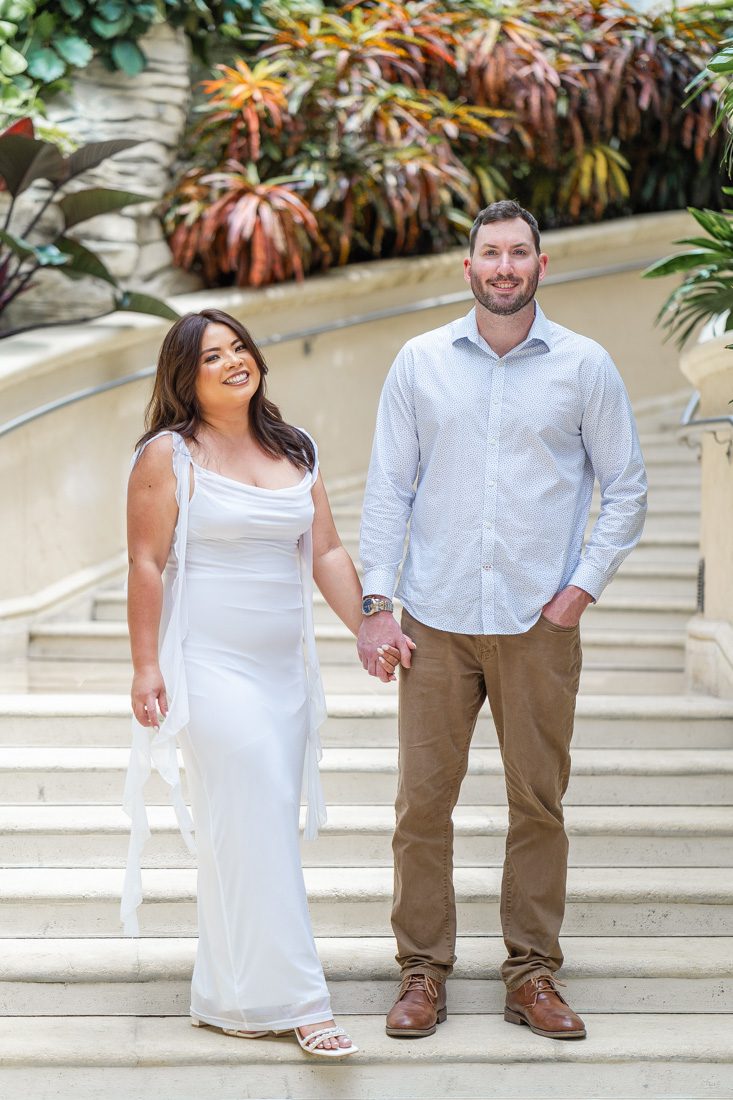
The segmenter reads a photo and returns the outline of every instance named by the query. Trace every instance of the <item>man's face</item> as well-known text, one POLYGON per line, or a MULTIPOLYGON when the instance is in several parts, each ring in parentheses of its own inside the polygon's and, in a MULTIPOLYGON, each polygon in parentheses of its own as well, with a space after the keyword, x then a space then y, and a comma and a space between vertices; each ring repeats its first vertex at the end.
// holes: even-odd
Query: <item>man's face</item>
POLYGON ((464 276, 478 302, 492 314, 506 316, 516 313, 533 300, 539 281, 543 278, 548 260, 546 255, 537 253, 530 227, 522 218, 487 223, 479 228, 472 257, 464 260, 464 276))

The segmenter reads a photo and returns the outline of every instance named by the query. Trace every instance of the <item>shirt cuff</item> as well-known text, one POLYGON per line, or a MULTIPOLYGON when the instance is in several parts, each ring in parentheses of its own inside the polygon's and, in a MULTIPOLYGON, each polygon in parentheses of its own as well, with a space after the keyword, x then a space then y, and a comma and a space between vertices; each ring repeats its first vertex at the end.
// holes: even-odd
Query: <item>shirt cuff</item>
POLYGON ((586 560, 581 560, 567 583, 585 590, 596 602, 611 579, 597 568, 586 560))
POLYGON ((377 567, 369 570, 364 574, 362 587, 363 595, 382 595, 393 600, 397 574, 395 569, 381 568, 377 567))

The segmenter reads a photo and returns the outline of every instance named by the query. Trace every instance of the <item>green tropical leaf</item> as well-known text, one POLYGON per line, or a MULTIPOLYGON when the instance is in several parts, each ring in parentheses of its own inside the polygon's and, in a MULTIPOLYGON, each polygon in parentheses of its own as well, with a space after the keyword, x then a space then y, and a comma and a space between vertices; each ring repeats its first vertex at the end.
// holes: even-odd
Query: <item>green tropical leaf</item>
POLYGON ((44 83, 50 83, 61 78, 66 70, 66 64, 49 46, 33 51, 28 58, 28 71, 31 76, 44 83))
POLYGON ((33 251, 41 266, 61 266, 67 264, 69 260, 68 256, 59 249, 55 243, 51 243, 35 247, 33 251))
POLYGON ((65 13, 72 19, 78 19, 84 12, 84 7, 80 0, 61 0, 61 6, 65 13))
POLYGON ((101 279, 113 286, 117 287, 117 281, 102 261, 91 251, 74 239, 66 237, 61 237, 56 242, 61 251, 70 258, 68 263, 60 269, 62 274, 72 279, 79 279, 85 277, 92 277, 101 279))
POLYGON ((32 245, 20 238, 4 230, 0 230, 0 242, 12 253, 19 258, 24 259, 31 257, 34 254, 32 245))
POLYGON ((54 42, 54 48, 68 64, 78 68, 83 68, 90 63, 94 55, 94 50, 85 40, 77 36, 65 36, 57 38, 54 42))
POLYGON ((126 14, 121 17, 111 21, 94 16, 90 21, 90 25, 94 32, 102 38, 111 40, 120 36, 126 32, 130 27, 133 21, 133 16, 130 14, 126 14))
POLYGON ((116 298, 116 306, 117 310, 136 312, 161 317, 173 321, 178 320, 180 315, 163 301, 150 295, 126 291, 116 298))
POLYGON ((103 188, 92 188, 67 194, 57 203, 64 216, 66 230, 88 219, 125 208, 129 205, 151 201, 151 197, 126 191, 103 188))
POLYGON ((25 56, 19 52, 15 50, 6 42, 0 48, 0 72, 9 77, 14 77, 24 72, 28 67, 28 62, 25 56))
POLYGON ((75 151, 67 160, 70 179, 82 174, 96 167, 105 160, 120 152, 140 144, 139 139, 116 139, 107 141, 90 143, 75 151))
POLYGON ((113 61, 118 68, 129 76, 137 75, 146 68, 147 62, 144 54, 132 40, 122 40, 113 44, 111 52, 113 61))
POLYGON ((644 278, 662 277, 693 269, 700 265, 700 257, 704 254, 700 251, 684 253, 662 259, 649 266, 642 274, 644 278))
POLYGON ((60 266, 68 263, 68 257, 53 243, 37 246, 4 230, 0 230, 0 241, 15 255, 23 260, 34 258, 40 266, 60 266))
POLYGON ((687 208, 698 223, 714 238, 733 242, 733 223, 723 215, 711 210, 702 210, 694 208, 687 208))
POLYGON ((58 149, 49 142, 16 134, 0 135, 0 176, 4 181, 9 192, 14 197, 27 189, 36 179, 46 179, 56 183, 64 178, 66 169, 64 159, 58 149))

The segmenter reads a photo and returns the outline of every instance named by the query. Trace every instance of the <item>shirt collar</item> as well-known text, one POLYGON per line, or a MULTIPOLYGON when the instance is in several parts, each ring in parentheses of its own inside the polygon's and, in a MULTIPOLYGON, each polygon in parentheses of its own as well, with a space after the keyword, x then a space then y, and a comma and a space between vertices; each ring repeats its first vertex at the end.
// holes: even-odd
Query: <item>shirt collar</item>
MULTIPOLYGON (((543 312, 539 304, 535 300, 535 316, 527 338, 513 351, 530 346, 539 342, 544 345, 547 351, 551 350, 552 344, 552 325, 543 312)), ((453 323, 453 331, 452 342, 456 343, 459 339, 467 339, 481 349, 492 354, 491 350, 480 334, 477 326, 476 311, 475 306, 464 317, 460 318, 453 323)))

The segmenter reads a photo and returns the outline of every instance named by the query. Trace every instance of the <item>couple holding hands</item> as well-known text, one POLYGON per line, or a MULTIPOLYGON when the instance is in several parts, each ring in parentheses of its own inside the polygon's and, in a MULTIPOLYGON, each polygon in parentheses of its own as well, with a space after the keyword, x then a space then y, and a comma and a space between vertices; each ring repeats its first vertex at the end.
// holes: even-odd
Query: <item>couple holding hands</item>
POLYGON ((290 1031, 309 1055, 341 1059, 359 1048, 335 1023, 310 923, 298 845, 300 790, 307 792, 306 837, 314 838, 326 815, 319 774, 319 728, 326 716, 313 627, 313 582, 354 635, 364 670, 388 683, 399 674, 399 774, 394 841, 395 887, 392 919, 402 980, 386 1023, 390 1037, 417 1038, 432 1034, 447 1015, 446 983, 455 962, 456 920, 452 870, 453 818, 478 712, 488 696, 504 766, 509 816, 500 910, 505 945, 506 1020, 554 1039, 583 1039, 586 1029, 557 988, 568 850, 562 812, 581 663, 579 617, 599 596, 642 533, 647 481, 627 394, 611 359, 598 344, 546 319, 534 298, 548 263, 533 215, 505 200, 483 209, 473 226, 463 272, 476 301, 468 316, 410 340, 397 355, 382 392, 362 514, 362 583, 334 527, 313 438, 288 424, 265 394, 265 359, 241 323, 216 309, 183 316, 162 344, 145 433, 135 454, 128 495, 129 576, 128 609, 133 665, 133 742, 124 795, 131 831, 121 913, 127 934, 138 934, 136 911, 142 900, 140 857, 149 832, 142 787, 154 768, 168 784, 181 832, 192 851, 196 834, 199 939, 191 991, 191 1021, 244 1039, 290 1031), (602 493, 601 510, 585 546, 584 537, 595 478, 602 493), (176 747, 183 755, 193 819, 182 797, 176 747), (401 622, 391 606, 400 571, 401 622))

